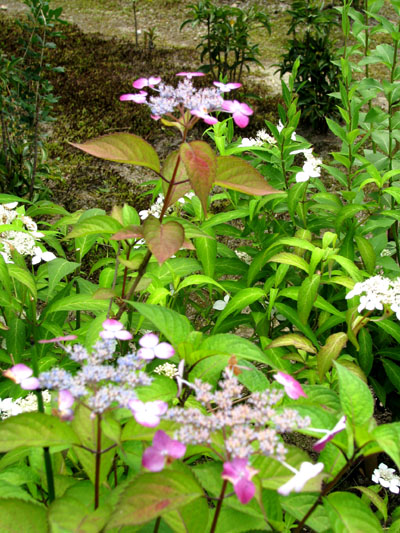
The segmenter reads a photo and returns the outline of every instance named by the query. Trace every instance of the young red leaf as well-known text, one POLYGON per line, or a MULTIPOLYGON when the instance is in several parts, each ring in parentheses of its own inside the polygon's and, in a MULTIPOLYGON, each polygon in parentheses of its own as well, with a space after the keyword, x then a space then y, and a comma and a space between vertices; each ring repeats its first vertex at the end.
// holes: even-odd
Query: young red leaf
POLYGON ((123 240, 132 238, 136 239, 139 238, 143 238, 143 230, 141 226, 132 225, 125 228, 124 228, 113 235, 112 234, 111 240, 123 240))
POLYGON ((231 156, 219 156, 217 159, 217 170, 215 184, 224 187, 248 194, 260 196, 280 192, 270 186, 260 172, 245 161, 237 157, 231 156))
MULTIPOLYGON (((180 161, 175 178, 175 182, 180 184, 174 186, 173 189, 172 194, 168 203, 168 207, 174 203, 192 189, 186 170, 185 166, 182 161, 180 161), (187 183, 180 183, 186 179, 187 183)), ((170 153, 164 162, 162 169, 162 174, 169 182, 172 178, 176 164, 179 151, 175 151, 170 153)), ((169 184, 163 180, 162 185, 164 196, 166 196, 169 184)))
POLYGON ((194 142, 182 144, 180 148, 180 154, 192 187, 194 191, 201 201, 204 212, 206 214, 207 206, 207 198, 215 180, 217 165, 217 159, 215 154, 209 145, 202 141, 192 141, 194 142))
POLYGON ((172 221, 167 222, 161 225, 158 219, 150 217, 145 220, 143 227, 143 234, 151 252, 152 252, 160 264, 174 255, 182 246, 184 242, 184 229, 179 223, 172 221))
POLYGON ((117 133, 106 135, 86 142, 82 144, 69 143, 79 149, 96 157, 121 163, 127 163, 147 167, 157 172, 160 170, 160 164, 158 156, 153 147, 140 137, 129 133, 117 133))

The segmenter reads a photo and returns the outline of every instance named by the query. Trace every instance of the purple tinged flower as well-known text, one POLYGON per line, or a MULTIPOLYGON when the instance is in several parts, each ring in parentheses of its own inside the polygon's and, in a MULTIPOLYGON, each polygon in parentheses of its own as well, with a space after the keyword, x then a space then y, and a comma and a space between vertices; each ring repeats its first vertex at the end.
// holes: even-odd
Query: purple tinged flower
POLYGON ((297 470, 284 463, 291 470, 296 474, 286 483, 278 488, 278 493, 285 496, 289 495, 292 492, 300 492, 306 483, 311 479, 315 477, 322 471, 324 467, 324 463, 319 463, 315 464, 308 462, 303 462, 300 467, 300 470, 297 470))
POLYGON ((17 364, 3 372, 3 375, 21 386, 22 389, 27 390, 35 390, 41 387, 38 378, 32 376, 33 370, 24 364, 17 364))
POLYGON ((233 119, 237 126, 243 128, 247 126, 249 122, 248 116, 252 115, 253 111, 248 105, 244 103, 240 103, 239 101, 235 100, 224 100, 222 105, 222 109, 232 114, 233 119))
POLYGON ((148 93, 144 91, 140 91, 140 93, 132 94, 124 94, 119 97, 120 101, 134 101, 135 103, 142 104, 147 102, 146 98, 148 93))
POLYGON ((177 76, 181 76, 185 77, 190 80, 191 79, 194 77, 198 77, 205 76, 205 74, 201 72, 180 72, 175 75, 177 76))
POLYGON ((191 110, 191 114, 192 114, 204 120, 205 123, 211 125, 218 123, 218 120, 214 117, 208 114, 207 111, 209 111, 205 108, 201 108, 203 109, 197 109, 191 110))
POLYGON ((38 343, 43 344, 59 342, 65 341, 69 341, 77 339, 77 336, 72 334, 70 335, 61 336, 50 339, 42 339, 38 341, 38 343))
POLYGON ((123 329, 123 324, 115 319, 107 319, 102 323, 103 329, 99 334, 102 339, 107 340, 113 339, 126 340, 132 340, 132 335, 128 331, 123 329))
POLYGON ((146 449, 142 457, 142 463, 143 467, 152 472, 157 472, 162 471, 166 463, 169 464, 173 460, 182 458, 185 454, 186 450, 186 446, 177 440, 171 439, 163 430, 158 430, 154 436, 152 446, 146 449))
POLYGON ((230 92, 230 91, 241 87, 243 85, 242 84, 237 82, 233 83, 227 83, 225 84, 221 82, 215 81, 212 83, 222 92, 230 92))
POLYGON ((151 88, 152 88, 156 85, 161 82, 161 77, 156 76, 152 76, 148 78, 140 78, 134 81, 133 83, 133 87, 137 89, 142 89, 147 86, 151 88))
POLYGON ((298 399, 300 396, 307 397, 301 385, 298 381, 288 374, 279 371, 278 373, 273 376, 276 381, 282 385, 283 385, 286 393, 291 399, 298 399))
POLYGON ((338 422, 331 431, 326 430, 326 435, 320 439, 313 445, 313 449, 318 452, 322 451, 325 447, 327 443, 335 437, 335 435, 342 431, 346 428, 346 416, 344 415, 338 422))
POLYGON ((165 342, 159 343, 159 339, 157 335, 153 333, 146 333, 139 341, 139 345, 142 347, 137 351, 137 356, 142 359, 148 360, 152 360, 156 357, 160 359, 169 359, 174 355, 175 351, 173 347, 169 343, 165 342))
POLYGON ((247 458, 234 458, 232 461, 224 463, 223 467, 222 478, 229 481, 233 484, 234 490, 239 500, 243 504, 247 504, 253 497, 255 493, 255 486, 251 479, 258 471, 248 466, 248 462, 247 458))
POLYGON ((131 400, 128 405, 131 410, 136 421, 141 425, 148 427, 156 427, 160 422, 160 417, 166 413, 168 409, 168 404, 165 402, 159 400, 145 403, 139 400, 131 400))
POLYGON ((69 390, 60 390, 58 394, 58 413, 59 417, 63 420, 72 420, 74 414, 71 408, 75 400, 73 396, 69 390))

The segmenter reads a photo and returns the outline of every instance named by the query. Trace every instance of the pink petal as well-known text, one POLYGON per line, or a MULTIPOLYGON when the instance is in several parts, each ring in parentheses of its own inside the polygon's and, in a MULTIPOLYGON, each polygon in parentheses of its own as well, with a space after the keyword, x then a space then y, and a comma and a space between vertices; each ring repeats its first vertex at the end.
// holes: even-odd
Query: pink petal
POLYGON ((144 348, 153 348, 157 346, 159 342, 159 339, 157 335, 153 333, 146 333, 139 341, 139 345, 144 348))
POLYGON ((163 342, 159 344, 154 348, 154 352, 155 356, 161 359, 168 359, 174 356, 175 352, 174 348, 168 343, 167 342, 163 342))
POLYGON ((301 385, 298 381, 288 374, 281 372, 279 372, 273 376, 275 380, 279 383, 284 386, 286 394, 292 399, 298 399, 300 396, 307 397, 301 385))
POLYGON ((55 338, 49 339, 43 339, 38 341, 38 343, 43 344, 58 342, 64 341, 68 341, 77 339, 77 337, 78 336, 70 334, 72 335, 60 336, 55 338))
POLYGON ((115 333, 111 331, 106 331, 102 330, 104 331, 100 331, 99 336, 104 340, 110 340, 115 338, 115 333))
POLYGON ((241 113, 233 113, 232 117, 237 126, 243 128, 247 126, 249 122, 249 118, 245 115, 241 113))
POLYGON ((162 430, 158 430, 155 434, 153 440, 153 448, 175 459, 183 457, 186 451, 186 446, 180 442, 176 440, 172 439, 162 430))
POLYGON ((144 452, 142 458, 142 466, 148 470, 152 472, 158 472, 162 471, 165 465, 166 460, 166 456, 164 455, 158 450, 153 447, 148 447, 144 452))
POLYGON ((225 84, 221 82, 215 81, 212 83, 222 91, 220 92, 228 92, 235 89, 239 88, 242 84, 237 82, 233 83, 227 83, 225 84))
POLYGON ((124 330, 117 332, 115 335, 116 338, 120 340, 131 340, 132 338, 132 334, 126 330, 124 330))
POLYGON ((25 379, 20 382, 20 387, 25 390, 35 390, 40 388, 40 383, 37 377, 31 377, 26 379, 25 379))
POLYGON ((140 348, 137 352, 137 356, 142 359, 146 360, 150 360, 154 359, 155 355, 154 350, 150 348, 140 348))
POLYGON ((167 451, 169 456, 175 459, 179 459, 183 457, 185 455, 186 451, 186 446, 182 443, 176 440, 171 439, 170 442, 167 447, 167 451))
POLYGON ((159 424, 160 420, 160 416, 164 414, 168 409, 168 404, 164 402, 160 401, 156 401, 144 403, 139 400, 132 400, 129 402, 129 406, 132 411, 135 418, 138 423, 144 426, 149 427, 155 427, 159 424))
POLYGON ((63 410, 68 409, 74 404, 75 399, 74 397, 69 390, 60 390, 58 394, 58 406, 59 410, 63 410))
POLYGON ((152 86, 156 85, 161 82, 161 78, 162 77, 152 76, 148 79, 148 83, 150 87, 154 87, 152 86))
POLYGON ((15 383, 20 384, 24 380, 28 379, 33 374, 33 370, 24 364, 17 364, 12 367, 8 369, 3 373, 5 377, 12 379, 15 383))
POLYGON ((146 97, 147 93, 143 93, 145 94, 124 94, 119 97, 120 101, 133 101, 136 103, 141 104, 147 102, 146 97))
POLYGON ((253 482, 243 477, 234 485, 234 490, 239 500, 242 504, 246 504, 254 497, 255 493, 255 486, 253 482))
POLYGON ((106 330, 111 331, 118 331, 123 329, 123 324, 117 320, 113 319, 107 319, 102 323, 102 327, 106 330))
POLYGON ((318 452, 322 451, 325 447, 327 443, 328 442, 333 439, 336 435, 337 434, 342 431, 346 428, 346 416, 343 416, 338 422, 332 430, 327 432, 327 434, 316 442, 313 446, 313 449, 318 452))
POLYGON ((180 72, 175 75, 177 76, 183 76, 189 79, 196 77, 205 76, 205 74, 200 72, 180 72))
POLYGON ((149 80, 146 78, 140 78, 136 80, 132 84, 134 88, 139 89, 143 89, 143 87, 148 86, 149 82, 148 84, 149 80))

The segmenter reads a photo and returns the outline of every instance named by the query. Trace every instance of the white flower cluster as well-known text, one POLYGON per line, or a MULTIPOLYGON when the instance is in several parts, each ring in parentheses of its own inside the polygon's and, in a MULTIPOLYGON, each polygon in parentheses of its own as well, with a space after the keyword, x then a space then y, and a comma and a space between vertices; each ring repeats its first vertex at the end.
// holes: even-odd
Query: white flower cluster
MULTIPOLYGON (((11 398, 5 398, 4 400, 0 400, 0 419, 5 419, 22 413, 27 412, 37 411, 38 407, 36 394, 30 393, 25 397, 14 400, 11 398)), ((43 399, 44 403, 49 403, 51 400, 51 396, 49 391, 45 390, 42 394, 43 399)))
POLYGON ((240 147, 242 147, 263 146, 264 143, 272 144, 276 144, 276 142, 275 138, 270 135, 263 129, 257 132, 256 137, 257 138, 243 138, 239 146, 240 147))
POLYGON ((365 309, 370 311, 375 310, 383 311, 384 305, 388 305, 399 321, 400 319, 400 276, 394 280, 378 275, 376 275, 362 282, 356 283, 353 289, 346 295, 346 299, 350 299, 356 296, 360 296, 360 303, 358 307, 358 312, 361 313, 365 309))
POLYGON ((380 463, 377 469, 374 470, 372 477, 372 482, 379 483, 382 487, 387 488, 393 493, 398 494, 400 491, 400 476, 396 474, 394 468, 388 468, 386 464, 380 463))
MULTIPOLYGON (((162 210, 165 198, 163 194, 159 194, 154 204, 148 209, 139 211, 139 215, 141 220, 145 220, 151 215, 157 218, 159 218, 162 210)), ((181 203, 181 204, 185 203, 185 198, 191 199, 196 194, 193 192, 188 192, 183 197, 178 199, 177 202, 181 203)), ((170 206, 167 211, 168 212, 173 211, 170 206)))
POLYGON ((18 203, 0 204, 0 225, 10 225, 16 228, 0 232, 0 253, 6 263, 13 263, 11 256, 11 251, 15 250, 22 255, 32 257, 32 264, 37 264, 43 260, 47 262, 53 260, 56 256, 51 252, 44 250, 43 247, 37 245, 37 241, 45 235, 37 230, 37 225, 30 217, 25 215, 22 208, 16 210, 18 203))
POLYGON ((172 379, 177 375, 178 375, 178 369, 176 365, 168 362, 158 366, 154 369, 155 374, 163 375, 172 379))
POLYGON ((309 181, 310 178, 321 177, 321 168, 322 160, 314 156, 312 152, 312 148, 307 149, 294 150, 290 153, 293 155, 302 153, 306 159, 304 163, 302 171, 298 172, 296 175, 296 182, 304 182, 309 181))

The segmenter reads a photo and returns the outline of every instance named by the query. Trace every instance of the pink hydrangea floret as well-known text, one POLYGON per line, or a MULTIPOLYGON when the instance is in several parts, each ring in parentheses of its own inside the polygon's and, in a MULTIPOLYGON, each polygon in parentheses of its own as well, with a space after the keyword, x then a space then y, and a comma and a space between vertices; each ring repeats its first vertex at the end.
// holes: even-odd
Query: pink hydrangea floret
POLYGON ((201 72, 180 72, 175 75, 185 77, 188 79, 192 79, 194 77, 200 77, 205 76, 205 74, 201 72))
POLYGON ((168 408, 168 403, 159 400, 148 402, 143 402, 139 400, 131 400, 129 403, 129 407, 131 410, 136 421, 141 425, 148 427, 156 427, 160 422, 161 416, 167 412, 168 408))
POLYGON ((224 93, 241 87, 243 85, 242 84, 238 82, 222 83, 223 82, 214 81, 213 83, 220 91, 224 93))
POLYGON ((63 420, 72 420, 74 414, 71 408, 73 406, 75 399, 69 390, 60 390, 58 394, 58 413, 59 417, 63 420))
POLYGON ((291 399, 298 399, 300 396, 307 397, 301 385, 298 381, 288 374, 279 371, 273 376, 276 381, 282 385, 283 385, 286 393, 291 399))
POLYGON ((130 94, 124 94, 119 97, 120 101, 134 101, 135 103, 142 104, 147 102, 147 94, 149 94, 145 91, 141 91, 138 93, 134 94, 128 93, 130 94))
POLYGON ((158 430, 154 436, 152 446, 146 449, 142 457, 142 463, 143 467, 152 472, 159 472, 169 463, 173 460, 182 458, 185 454, 186 450, 186 446, 180 442, 172 439, 162 430, 158 430))
POLYGON ((222 478, 229 481, 233 484, 234 490, 239 500, 242 504, 246 504, 255 496, 255 486, 251 479, 258 471, 249 466, 247 458, 235 458, 231 461, 225 462, 223 466, 222 478))
POLYGON ((140 78, 134 81, 132 85, 136 89, 142 89, 147 86, 151 88, 152 88, 156 85, 161 82, 161 77, 157 76, 152 76, 148 78, 140 78))
POLYGON ((218 123, 218 120, 214 117, 208 114, 206 108, 202 109, 199 109, 191 110, 191 114, 196 116, 202 119, 207 124, 212 125, 218 123))
POLYGON ((13 381, 17 384, 19 384, 22 389, 27 390, 35 390, 41 387, 38 378, 32 376, 33 370, 24 364, 20 363, 10 368, 3 372, 3 375, 13 381))
POLYGON ((168 359, 174 356, 175 350, 169 343, 165 342, 160 343, 157 335, 153 333, 146 333, 139 341, 139 345, 142 347, 137 351, 137 356, 142 359, 151 360, 155 358, 164 359, 168 359))
POLYGON ((111 339, 126 340, 132 340, 132 334, 126 330, 123 329, 124 327, 122 323, 117 320, 113 319, 107 319, 102 323, 103 329, 99 334, 102 339, 107 340, 111 339))
POLYGON ((318 452, 322 451, 325 447, 327 443, 335 437, 335 435, 342 431, 346 428, 346 416, 344 415, 338 422, 334 427, 333 429, 329 431, 327 429, 325 436, 320 439, 313 445, 313 449, 318 452))
POLYGON ((237 126, 243 128, 247 126, 249 122, 249 116, 253 114, 253 110, 245 103, 241 103, 236 100, 225 100, 222 104, 222 109, 232 114, 233 119, 237 126))
POLYGON ((319 463, 315 464, 308 462, 303 462, 300 467, 300 471, 290 467, 290 470, 294 471, 295 475, 287 482, 285 484, 278 488, 278 493, 285 496, 289 495, 292 492, 300 492, 303 488, 306 483, 311 479, 315 477, 322 471, 324 467, 324 463, 319 463))

